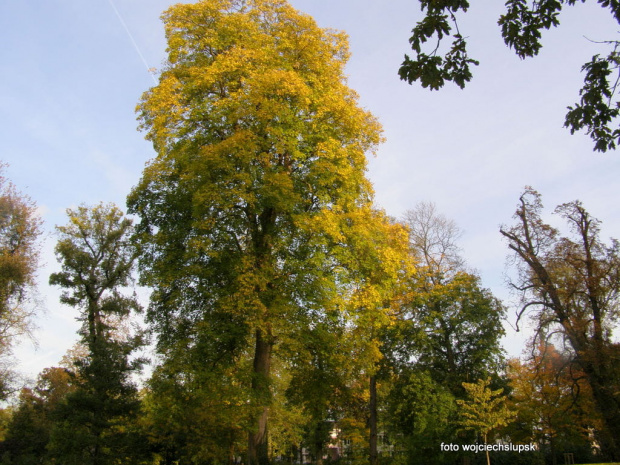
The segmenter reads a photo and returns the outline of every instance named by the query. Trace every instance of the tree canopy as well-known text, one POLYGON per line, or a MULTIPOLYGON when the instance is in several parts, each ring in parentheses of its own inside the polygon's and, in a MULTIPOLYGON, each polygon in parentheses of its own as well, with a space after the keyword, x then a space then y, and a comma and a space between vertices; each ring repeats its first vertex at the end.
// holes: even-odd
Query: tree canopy
POLYGON ((391 431, 400 447, 408 451, 408 463, 451 463, 455 456, 435 446, 442 442, 461 443, 469 439, 457 429, 459 407, 455 401, 466 397, 463 382, 492 375, 495 383, 504 362, 500 339, 504 333, 502 322, 505 311, 500 301, 481 285, 480 278, 468 270, 458 245, 458 239, 461 233, 456 223, 438 212, 432 203, 420 203, 403 215, 403 224, 408 228, 410 255, 416 269, 408 278, 399 298, 395 321, 382 332, 384 358, 380 381, 387 387, 383 408, 389 412, 382 424, 391 431))
MULTIPOLYGON (((444 86, 446 81, 452 81, 462 89, 473 77, 471 67, 479 65, 478 61, 468 55, 466 37, 459 29, 458 16, 467 12, 470 6, 467 0, 447 0, 442 1, 420 0, 420 5, 425 17, 414 26, 409 42, 415 55, 411 59, 407 54, 399 70, 399 77, 410 84, 418 80, 423 87, 437 90, 444 86), (444 52, 440 51, 442 40, 452 38, 451 46, 444 52)), ((568 107, 564 125, 573 133, 584 129, 594 142, 594 150, 604 152, 615 149, 620 140, 618 86, 620 71, 620 41, 611 39, 601 45, 608 47, 608 52, 602 55, 598 54, 583 65, 582 70, 585 74, 584 82, 578 102, 568 107)), ((576 5, 577 0, 545 0, 541 1, 507 0, 505 13, 498 20, 504 42, 522 59, 537 56, 542 47, 542 31, 560 26, 559 15, 564 7, 576 5)), ((598 0, 601 7, 608 9, 615 21, 620 23, 620 6, 616 1, 598 0)))
POLYGON ((555 457, 564 450, 572 450, 575 454, 577 462, 586 463, 588 455, 591 432, 601 430, 600 415, 594 405, 591 390, 581 369, 576 364, 570 351, 559 352, 552 343, 542 342, 532 349, 529 359, 524 361, 510 359, 507 366, 507 375, 510 381, 510 393, 511 403, 518 415, 508 431, 513 440, 520 443, 537 443, 542 445, 541 449, 555 457), (579 458, 577 454, 586 456, 579 458))
MULTIPOLYGON (((154 288, 148 316, 159 336, 159 350, 171 361, 176 350, 189 352, 206 349, 204 356, 213 361, 206 371, 232 366, 248 398, 248 460, 251 465, 267 460, 267 421, 273 396, 272 366, 280 348, 320 323, 329 311, 338 311, 354 326, 375 321, 368 312, 380 312, 391 282, 395 280, 401 263, 398 243, 404 243, 404 234, 372 206, 372 189, 365 175, 367 152, 373 152, 381 139, 381 129, 375 118, 357 105, 357 95, 347 86, 343 68, 349 55, 344 34, 319 28, 311 17, 298 12, 282 0, 215 0, 171 7, 164 15, 168 45, 168 61, 157 86, 145 93, 138 108, 142 127, 158 152, 127 200, 131 211, 140 217, 136 237, 142 248, 142 282, 154 288)), ((371 361, 378 351, 367 350, 371 361)))

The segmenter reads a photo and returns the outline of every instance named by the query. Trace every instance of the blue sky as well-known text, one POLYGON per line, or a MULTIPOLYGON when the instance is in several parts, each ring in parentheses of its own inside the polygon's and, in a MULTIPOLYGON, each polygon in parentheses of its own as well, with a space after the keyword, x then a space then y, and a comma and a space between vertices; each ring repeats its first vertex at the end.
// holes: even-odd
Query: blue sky
MULTIPOLYGON (((620 153, 597 154, 586 135, 573 135, 562 127, 566 107, 576 102, 582 81, 581 65, 595 53, 607 53, 597 42, 616 37, 618 26, 600 6, 578 4, 562 13, 560 29, 545 32, 540 57, 521 61, 503 44, 496 21, 504 6, 496 0, 478 0, 460 23, 461 32, 469 38, 470 55, 481 62, 465 91, 451 85, 434 93, 398 80, 397 69, 408 49, 409 32, 421 15, 417 1, 325 0, 290 0, 293 6, 315 17, 319 25, 347 31, 352 54, 348 67, 349 85, 360 93, 360 103, 380 118, 387 140, 369 164, 369 176, 375 187, 377 204, 396 217, 420 201, 435 202, 439 211, 455 221, 464 231, 461 243, 467 263, 481 274, 484 285, 508 302, 509 296, 503 279, 507 249, 498 232, 499 225, 510 223, 519 196, 526 184, 539 190, 549 211, 557 204, 578 199, 603 223, 603 237, 620 237, 620 207, 618 200, 620 153)), ((0 2, 0 130, 2 145, 0 159, 10 164, 6 175, 38 204, 47 232, 43 248, 39 292, 46 311, 38 318, 37 350, 27 341, 16 350, 20 369, 32 378, 44 367, 55 365, 76 339, 75 311, 58 303, 59 292, 46 286, 49 273, 57 269, 53 253, 55 224, 65 224, 65 209, 83 203, 114 202, 124 207, 125 197, 138 180, 145 163, 155 154, 137 130, 134 109, 142 93, 154 82, 112 5, 116 7, 149 67, 160 68, 165 58, 165 42, 160 15, 171 3, 160 0, 100 0, 4 1, 0 2)), ((523 341, 510 332, 505 345, 511 354, 518 354, 523 341)))

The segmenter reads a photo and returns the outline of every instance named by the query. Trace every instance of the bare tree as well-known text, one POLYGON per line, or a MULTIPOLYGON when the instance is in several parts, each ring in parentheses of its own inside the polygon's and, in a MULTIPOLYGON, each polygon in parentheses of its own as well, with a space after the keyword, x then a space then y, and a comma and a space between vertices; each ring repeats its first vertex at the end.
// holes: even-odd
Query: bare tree
POLYGON ((452 276, 459 271, 464 271, 465 266, 464 261, 460 255, 460 249, 457 244, 462 232, 455 222, 438 213, 434 204, 427 202, 420 202, 413 209, 407 210, 403 216, 403 222, 409 229, 409 235, 411 248, 419 263, 434 273, 434 285, 439 275, 447 277, 452 276))

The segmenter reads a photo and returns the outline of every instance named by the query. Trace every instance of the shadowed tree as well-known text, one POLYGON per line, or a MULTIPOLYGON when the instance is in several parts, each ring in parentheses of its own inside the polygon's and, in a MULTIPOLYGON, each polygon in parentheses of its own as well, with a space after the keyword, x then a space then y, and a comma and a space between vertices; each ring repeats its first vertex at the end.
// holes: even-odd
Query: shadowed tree
POLYGON ((120 291, 130 284, 136 252, 129 240, 132 230, 132 222, 114 205, 101 204, 91 207, 81 206, 74 210, 68 209, 69 224, 57 228, 60 237, 55 250, 62 267, 60 272, 50 275, 50 284, 65 288, 60 301, 81 311, 78 320, 83 323, 80 331, 81 341, 88 353, 75 361, 75 391, 68 395, 65 403, 56 410, 56 425, 52 432, 50 447, 53 456, 65 463, 98 465, 116 463, 120 460, 129 464, 140 452, 131 421, 137 414, 140 404, 136 387, 129 377, 139 370, 143 362, 139 359, 130 360, 130 354, 143 343, 141 337, 122 334, 114 323, 140 308, 135 295, 127 296, 120 291))
POLYGON ((537 327, 534 344, 538 344, 547 334, 558 332, 572 350, 575 364, 583 372, 591 390, 594 401, 603 421, 603 428, 599 437, 602 451, 615 460, 620 459, 620 414, 619 377, 620 355, 617 345, 612 343, 612 330, 618 319, 618 300, 620 288, 620 244, 613 238, 609 245, 600 240, 600 222, 589 214, 579 201, 562 204, 554 210, 569 224, 571 235, 563 237, 558 230, 541 219, 542 206, 540 195, 529 186, 521 196, 515 215, 516 225, 499 229, 514 254, 518 275, 511 285, 521 293, 523 304, 518 314, 519 319, 528 312, 537 327))
POLYGON ((429 371, 435 380, 447 386, 456 397, 463 396, 462 383, 496 372, 501 368, 503 354, 499 340, 504 333, 502 322, 505 311, 500 301, 486 289, 482 288, 479 277, 468 271, 456 242, 461 232, 454 222, 437 213, 433 204, 421 203, 404 215, 404 223, 409 229, 409 239, 411 251, 417 261, 416 272, 411 280, 409 301, 402 307, 402 335, 394 339, 396 355, 407 362, 414 360, 417 366, 429 371))

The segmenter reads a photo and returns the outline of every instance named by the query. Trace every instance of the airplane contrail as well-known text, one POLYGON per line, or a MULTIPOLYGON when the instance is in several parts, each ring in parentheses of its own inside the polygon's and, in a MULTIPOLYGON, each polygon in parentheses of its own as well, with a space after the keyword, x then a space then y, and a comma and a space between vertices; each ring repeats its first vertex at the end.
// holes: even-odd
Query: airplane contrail
POLYGON ((119 12, 112 0, 107 0, 114 11, 121 24, 125 30, 141 60, 145 66, 154 83, 157 84, 157 81, 152 73, 150 68, 145 58, 135 40, 128 27, 119 12))

